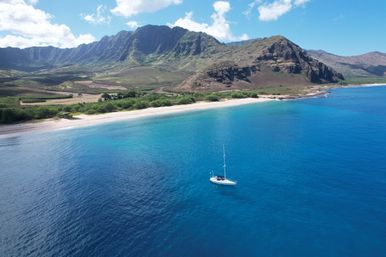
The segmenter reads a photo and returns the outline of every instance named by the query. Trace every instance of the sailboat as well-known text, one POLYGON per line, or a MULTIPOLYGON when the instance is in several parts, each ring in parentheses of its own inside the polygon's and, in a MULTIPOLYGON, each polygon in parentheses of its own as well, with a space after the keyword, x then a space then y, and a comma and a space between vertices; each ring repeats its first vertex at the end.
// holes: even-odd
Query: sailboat
POLYGON ((226 174, 226 158, 225 151, 225 147, 223 144, 223 172, 224 172, 223 176, 213 175, 213 173, 209 180, 213 183, 216 184, 230 186, 235 186, 237 182, 227 179, 226 174))

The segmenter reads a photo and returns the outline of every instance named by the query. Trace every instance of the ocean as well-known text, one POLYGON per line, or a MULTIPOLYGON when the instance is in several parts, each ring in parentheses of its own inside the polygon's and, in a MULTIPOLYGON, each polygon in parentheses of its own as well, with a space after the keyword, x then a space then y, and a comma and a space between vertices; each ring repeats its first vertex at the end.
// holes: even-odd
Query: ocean
POLYGON ((386 87, 334 89, 328 97, 271 102, 127 121, 68 130, 26 134, 0 140, 0 256, 162 256, 173 257, 208 256, 250 256, 343 257, 386 256, 386 87), (212 184, 208 180, 211 171, 222 174, 222 145, 227 151, 228 176, 238 182, 237 187, 224 187, 212 184))

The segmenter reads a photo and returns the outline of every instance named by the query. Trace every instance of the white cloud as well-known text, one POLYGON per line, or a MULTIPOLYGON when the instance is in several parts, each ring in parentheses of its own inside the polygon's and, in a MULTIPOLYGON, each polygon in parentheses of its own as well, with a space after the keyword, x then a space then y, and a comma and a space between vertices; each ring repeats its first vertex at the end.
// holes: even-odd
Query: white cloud
POLYGON ((231 7, 229 2, 227 1, 218 1, 213 4, 213 7, 218 14, 219 15, 223 16, 223 15, 231 10, 231 7))
POLYGON ((105 16, 104 14, 106 10, 106 7, 103 5, 99 5, 96 10, 96 13, 88 14, 81 14, 81 17, 86 21, 89 23, 94 24, 109 24, 111 20, 111 17, 107 15, 105 16))
POLYGON ((6 35, 0 38, 0 47, 14 46, 22 48, 34 46, 47 46, 49 45, 63 48, 68 47, 74 47, 84 43, 89 43, 96 40, 91 34, 84 34, 77 36, 74 35, 69 27, 63 24, 56 24, 52 22, 53 17, 49 14, 27 3, 23 0, 0 0, 0 32, 4 32, 6 35))
POLYGON ((136 21, 129 21, 125 24, 131 29, 134 30, 138 28, 139 26, 138 22, 136 21))
POLYGON ((185 28, 192 31, 200 32, 204 32, 215 37, 220 40, 229 41, 242 40, 246 40, 249 38, 247 34, 244 34, 240 36, 235 36, 232 32, 230 27, 230 23, 225 16, 231 9, 230 3, 227 1, 216 1, 213 5, 215 12, 211 16, 212 24, 202 23, 196 22, 193 18, 193 12, 186 13, 184 17, 179 19, 172 24, 167 24, 172 27, 178 26, 185 28))
POLYGON ((250 4, 250 9, 248 9, 250 15, 251 9, 252 9, 257 5, 259 5, 257 9, 259 14, 259 19, 262 21, 274 21, 278 19, 283 15, 287 13, 293 9, 293 8, 306 6, 305 5, 306 3, 310 1, 311 0, 275 0, 272 2, 264 2, 260 0, 256 0, 250 4))
POLYGON ((291 0, 280 0, 276 1, 272 2, 274 3, 262 5, 258 7, 259 17, 260 20, 265 21, 277 20, 278 18, 286 13, 292 9, 292 4, 291 0))
POLYGON ((28 0, 29 3, 34 5, 35 4, 39 3, 38 2, 38 0, 28 0))
POLYGON ((116 2, 117 6, 111 10, 112 14, 128 17, 141 13, 152 13, 158 11, 171 5, 177 5, 182 3, 182 0, 116 0, 116 2))

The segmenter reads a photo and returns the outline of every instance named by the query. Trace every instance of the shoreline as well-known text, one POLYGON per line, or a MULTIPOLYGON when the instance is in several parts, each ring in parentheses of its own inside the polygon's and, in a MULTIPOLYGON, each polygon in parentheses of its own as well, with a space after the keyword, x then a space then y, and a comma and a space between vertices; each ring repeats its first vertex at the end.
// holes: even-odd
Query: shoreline
POLYGON ((386 86, 386 83, 370 83, 368 84, 358 84, 360 85, 353 84, 349 84, 346 86, 342 86, 342 88, 354 88, 369 87, 377 87, 386 86))
POLYGON ((143 118, 170 115, 206 110, 221 108, 225 108, 243 105, 268 102, 277 100, 278 99, 266 98, 260 97, 262 98, 255 98, 233 99, 216 102, 201 102, 185 105, 177 105, 164 107, 141 109, 143 110, 137 110, 114 112, 102 114, 90 115, 82 114, 74 116, 75 119, 48 119, 40 121, 36 121, 7 125, 0 125, 0 139, 12 137, 33 132, 44 132, 61 130, 86 127, 122 121, 143 118))
POLYGON ((128 120, 151 117, 170 115, 191 112, 220 108, 224 108, 236 106, 282 100, 292 100, 319 97, 329 94, 329 89, 346 88, 354 88, 371 87, 386 86, 386 83, 375 83, 371 84, 349 85, 344 86, 339 84, 321 86, 315 91, 313 91, 300 95, 293 96, 289 95, 265 95, 258 98, 228 99, 217 102, 201 102, 185 105, 178 105, 154 108, 149 108, 138 110, 123 111, 92 115, 82 114, 74 116, 75 119, 50 119, 31 121, 16 124, 4 125, 0 125, 0 139, 7 138, 34 132, 44 132, 70 129, 93 126, 110 123, 128 120))
POLYGON ((283 100, 291 100, 309 98, 325 96, 330 94, 329 90, 334 89, 338 89, 357 88, 378 87, 386 87, 386 83, 373 83, 369 84, 354 84, 342 85, 338 84, 322 85, 319 87, 317 91, 314 91, 303 95, 297 96, 286 96, 282 98, 278 98, 278 99, 283 100))

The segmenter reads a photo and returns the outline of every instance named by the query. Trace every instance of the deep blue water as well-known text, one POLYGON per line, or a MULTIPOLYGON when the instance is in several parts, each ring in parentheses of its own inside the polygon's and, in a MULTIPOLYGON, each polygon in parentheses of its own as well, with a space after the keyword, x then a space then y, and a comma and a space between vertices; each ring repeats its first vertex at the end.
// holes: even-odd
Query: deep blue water
POLYGON ((275 102, 206 111, 174 116, 129 121, 73 130, 27 135, 0 140, 0 256, 165 256, 172 257, 209 256, 252 256, 343 257, 386 256, 386 87, 334 90, 330 97, 282 102, 275 102), (238 181, 237 188, 226 188, 209 184, 209 171, 222 171, 222 143, 227 145, 229 176, 238 181))

